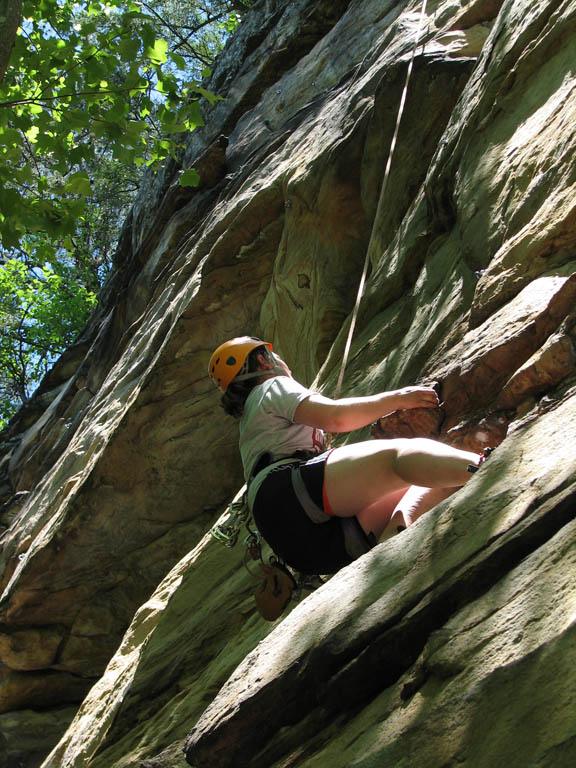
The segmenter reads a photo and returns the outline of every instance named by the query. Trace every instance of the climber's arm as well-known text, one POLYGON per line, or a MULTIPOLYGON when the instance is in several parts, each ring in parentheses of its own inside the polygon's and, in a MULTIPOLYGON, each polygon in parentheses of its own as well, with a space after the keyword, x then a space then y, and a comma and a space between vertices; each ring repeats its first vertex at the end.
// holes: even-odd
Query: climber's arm
POLYGON ((315 393, 311 395, 299 404, 295 412, 294 422, 320 428, 328 432, 347 432, 366 426, 386 414, 399 409, 424 408, 438 407, 438 398, 434 389, 427 387, 408 387, 371 396, 344 398, 334 400, 315 393))

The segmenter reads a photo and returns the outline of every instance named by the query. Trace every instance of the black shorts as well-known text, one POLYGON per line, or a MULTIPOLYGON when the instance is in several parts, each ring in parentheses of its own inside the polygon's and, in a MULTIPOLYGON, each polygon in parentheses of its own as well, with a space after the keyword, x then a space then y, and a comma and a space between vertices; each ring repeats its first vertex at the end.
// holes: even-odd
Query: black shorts
POLYGON ((277 556, 294 569, 305 574, 331 574, 352 562, 356 557, 370 549, 374 544, 366 535, 355 517, 346 518, 332 517, 321 523, 314 522, 303 508, 294 490, 292 472, 297 466, 310 497, 317 507, 323 510, 323 485, 327 453, 304 462, 282 465, 270 471, 257 493, 252 510, 255 522, 262 536, 277 556))

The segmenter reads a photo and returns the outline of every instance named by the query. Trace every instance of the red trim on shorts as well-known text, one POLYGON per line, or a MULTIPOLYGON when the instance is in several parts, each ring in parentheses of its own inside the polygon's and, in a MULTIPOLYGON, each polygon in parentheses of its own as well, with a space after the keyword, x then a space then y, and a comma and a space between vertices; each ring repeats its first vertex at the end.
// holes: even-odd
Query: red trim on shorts
MULTIPOLYGON (((331 516, 335 515, 334 514, 326 493, 325 474, 324 475, 324 479, 322 487, 322 491, 323 507, 325 513, 331 516)), ((326 457, 325 464, 325 470, 326 468, 327 462, 330 455, 334 449, 331 449, 326 457)))

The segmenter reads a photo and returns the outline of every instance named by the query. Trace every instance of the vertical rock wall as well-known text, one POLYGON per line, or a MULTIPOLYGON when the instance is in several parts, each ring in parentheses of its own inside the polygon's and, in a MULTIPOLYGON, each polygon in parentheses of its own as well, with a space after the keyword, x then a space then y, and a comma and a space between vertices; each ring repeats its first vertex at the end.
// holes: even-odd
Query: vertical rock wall
POLYGON ((118 266, 90 326, 45 382, 34 401, 2 435, 0 657, 0 766, 165 768, 185 765, 184 742, 190 764, 206 766, 348 766, 447 765, 494 766, 521 754, 520 765, 572 766, 576 741, 571 707, 573 610, 574 410, 574 315, 576 247, 573 49, 576 37, 575 0, 427 2, 388 184, 381 186, 423 5, 379 0, 259 0, 217 64, 210 87, 225 96, 176 162, 145 184, 119 241, 118 266), (417 382, 440 382, 443 404, 435 414, 394 414, 374 425, 372 436, 427 435, 472 448, 499 444, 499 452, 468 486, 405 533, 341 572, 273 627, 258 618, 239 546, 228 551, 205 534, 242 483, 233 424, 223 416, 205 371, 210 352, 223 338, 245 332, 270 338, 302 382, 333 394, 365 253, 371 266, 342 392, 362 394, 417 382), (202 172, 198 191, 178 187, 178 173, 192 165, 202 172), (519 686, 533 695, 510 698, 519 686))

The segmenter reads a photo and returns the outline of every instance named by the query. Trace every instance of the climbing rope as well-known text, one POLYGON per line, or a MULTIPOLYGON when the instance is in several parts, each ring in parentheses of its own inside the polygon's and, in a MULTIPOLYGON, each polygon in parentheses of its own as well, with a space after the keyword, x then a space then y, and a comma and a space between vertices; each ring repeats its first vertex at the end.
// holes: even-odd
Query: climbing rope
MULTIPOLYGON (((393 157, 406 100, 407 92, 416 53, 420 40, 422 26, 426 13, 427 0, 423 0, 414 44, 409 63, 394 130, 389 152, 383 180, 380 192, 378 205, 374 221, 378 221, 383 205, 393 157)), ((374 235, 374 226, 367 249, 367 250, 354 308, 346 342, 344 353, 335 391, 334 397, 338 398, 341 391, 345 370, 347 365, 361 301, 363 296, 370 260, 371 247, 374 235)))

